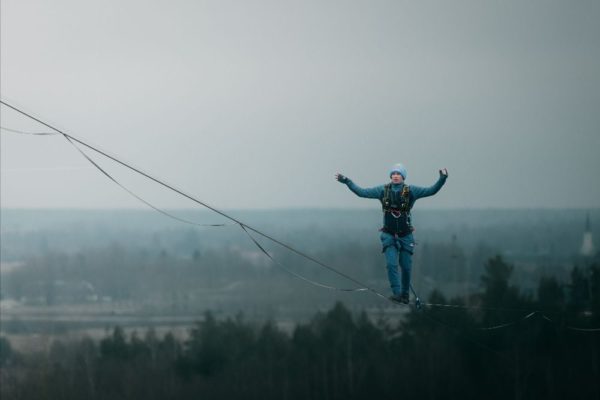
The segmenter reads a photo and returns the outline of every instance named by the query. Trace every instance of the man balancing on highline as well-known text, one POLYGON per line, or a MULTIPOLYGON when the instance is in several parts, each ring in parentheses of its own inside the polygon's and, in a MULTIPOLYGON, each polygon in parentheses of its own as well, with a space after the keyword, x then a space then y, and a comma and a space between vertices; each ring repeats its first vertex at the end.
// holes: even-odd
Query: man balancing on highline
POLYGON ((338 181, 347 185, 350 190, 360 197, 377 199, 381 201, 383 210, 383 226, 380 237, 387 265, 388 277, 393 294, 389 299, 405 304, 409 304, 409 291, 411 279, 412 257, 414 246, 413 230, 410 212, 416 200, 436 194, 445 183, 448 176, 447 168, 439 170, 439 179, 433 186, 425 188, 406 184, 407 170, 402 164, 395 164, 390 172, 391 183, 370 188, 362 188, 358 186, 348 178, 338 173, 335 176, 338 181), (398 263, 402 271, 401 280, 399 278, 398 263))

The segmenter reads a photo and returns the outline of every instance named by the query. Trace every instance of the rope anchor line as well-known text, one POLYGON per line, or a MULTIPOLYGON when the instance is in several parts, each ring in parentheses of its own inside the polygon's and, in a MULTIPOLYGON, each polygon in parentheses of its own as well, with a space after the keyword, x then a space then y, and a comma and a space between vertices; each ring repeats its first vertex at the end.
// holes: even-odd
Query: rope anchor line
MULTIPOLYGON (((72 145, 96 168, 109 179, 145 204, 157 211, 171 218, 187 223, 197 224, 190 221, 180 219, 154 206, 124 186, 103 169, 78 147, 75 142, 109 159, 186 198, 228 219, 238 225, 242 226, 245 231, 249 234, 248 230, 260 235, 269 240, 343 277, 351 281, 360 287, 356 289, 346 289, 333 287, 316 282, 304 277, 300 278, 308 282, 312 282, 324 288, 329 288, 333 290, 348 291, 370 291, 380 297, 390 301, 387 297, 376 290, 363 284, 358 280, 320 261, 315 258, 252 227, 206 203, 163 181, 158 179, 147 173, 94 146, 63 131, 9 104, 4 101, 0 100, 0 103, 29 118, 51 129, 62 136, 72 145)), ((254 239, 253 241, 262 252, 272 258, 254 239)), ((291 273, 299 278, 300 274, 291 273)), ((26 132, 21 131, 17 132, 27 134, 26 132)))
MULTIPOLYGON (((1 100, 1 104, 51 129, 56 132, 27 132, 4 127, 0 129, 13 133, 35 135, 52 135, 61 134, 89 162, 109 179, 143 203, 162 214, 184 223, 200 226, 222 226, 226 224, 200 224, 177 217, 153 205, 127 188, 109 174, 87 155, 75 142, 141 175, 154 182, 159 184, 192 201, 230 220, 241 227, 258 249, 277 265, 289 273, 309 283, 326 289, 352 292, 369 291, 375 295, 388 301, 396 306, 400 305, 375 289, 364 284, 360 281, 277 239, 258 230, 178 189, 171 185, 154 177, 108 153, 58 129, 47 123, 1 100), (253 232, 319 265, 358 285, 358 288, 347 289, 330 286, 306 278, 288 269, 270 255, 248 231, 253 232)), ((416 308, 421 310, 423 306, 435 307, 474 308, 456 305, 422 303, 418 295, 411 286, 412 291, 416 299, 416 308)), ((538 314, 538 311, 533 311, 518 320, 490 327, 480 329, 485 330, 493 330, 508 327, 516 324, 521 321, 527 320, 538 314)), ((589 332, 599 332, 600 328, 581 328, 569 326, 563 327, 574 331, 589 332)), ((449 328, 447 324, 441 322, 428 315, 423 315, 449 328)), ((545 315, 541 314, 543 319, 554 324, 557 324, 545 315)))

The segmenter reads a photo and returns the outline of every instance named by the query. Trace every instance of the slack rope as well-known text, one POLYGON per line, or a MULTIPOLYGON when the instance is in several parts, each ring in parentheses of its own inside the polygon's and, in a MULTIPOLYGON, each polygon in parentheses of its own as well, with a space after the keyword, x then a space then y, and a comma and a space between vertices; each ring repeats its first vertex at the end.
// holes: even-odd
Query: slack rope
MULTIPOLYGON (((585 332, 600 332, 600 328, 584 328, 569 326, 565 326, 562 328, 574 331, 585 332)), ((553 325, 557 325, 557 322, 554 321, 548 317, 544 314, 542 314, 542 318, 547 321, 553 324, 553 325)))
POLYGON ((15 133, 23 135, 47 136, 59 135, 58 134, 60 133, 54 132, 31 132, 25 131, 9 128, 2 126, 0 126, 0 129, 8 132, 15 133))
POLYGON ((171 185, 127 163, 112 155, 89 144, 84 141, 73 136, 11 105, 0 99, 0 103, 62 135, 66 138, 78 143, 95 152, 104 156, 162 186, 167 188, 192 201, 232 221, 237 224, 242 225, 249 230, 313 262, 351 281, 360 287, 366 289, 377 296, 387 300, 395 305, 398 304, 376 290, 365 285, 361 282, 337 269, 324 263, 317 259, 279 240, 248 225, 218 209, 171 185))
POLYGON ((299 279, 304 281, 312 285, 326 289, 339 291, 350 292, 356 292, 369 290, 366 288, 340 288, 327 285, 311 280, 303 276, 292 271, 274 258, 265 250, 263 246, 259 244, 257 240, 247 231, 244 225, 240 224, 240 226, 242 229, 259 249, 263 253, 276 265, 283 270, 299 279))
MULTIPOLYGON (((1 100, 0 103, 29 118, 61 134, 71 143, 76 142, 149 179, 185 197, 234 222, 239 225, 249 234, 248 229, 281 246, 349 280, 360 286, 360 289, 367 290, 397 306, 400 305, 373 288, 366 285, 354 278, 350 276, 279 240, 256 229, 221 211, 170 185, 117 158, 87 143, 60 130, 37 118, 1 100)), ((494 353, 501 358, 508 358, 488 346, 482 344, 449 325, 430 316, 426 313, 418 313, 418 315, 431 320, 463 336, 473 343, 494 353)), ((266 254, 271 258, 269 254, 259 245, 257 241, 253 240, 256 245, 266 254)), ((106 175, 110 178, 96 163, 92 163, 97 167, 106 175)), ((90 161, 89 157, 85 157, 90 161)))
MULTIPOLYGON (((227 226, 224 224, 201 224, 180 218, 169 213, 155 206, 138 195, 122 184, 89 156, 67 136, 65 136, 66 140, 89 162, 104 175, 113 182, 138 200, 156 211, 170 218, 180 222, 197 226, 207 226, 214 227, 227 226)), ((277 266, 293 276, 315 286, 331 290, 344 291, 349 292, 364 291, 368 289, 364 288, 340 288, 327 285, 314 281, 294 272, 272 257, 255 239, 246 229, 244 225, 240 224, 240 226, 252 241, 259 249, 263 253, 277 266)), ((34 133, 21 131, 14 129, 2 127, 4 130, 15 133, 31 135, 59 135, 59 133, 34 133)))
POLYGON ((481 330, 485 330, 487 331, 500 329, 515 325, 532 317, 538 313, 534 311, 517 320, 510 322, 488 327, 478 328, 481 330))
POLYGON ((205 227, 220 227, 227 226, 224 224, 202 224, 191 221, 178 217, 167 212, 155 206, 138 195, 132 191, 122 184, 107 172, 94 161, 82 150, 67 136, 65 136, 66 140, 89 162, 97 169, 109 179, 114 183, 120 187, 138 200, 158 212, 168 217, 178 221, 184 223, 196 226, 205 227))

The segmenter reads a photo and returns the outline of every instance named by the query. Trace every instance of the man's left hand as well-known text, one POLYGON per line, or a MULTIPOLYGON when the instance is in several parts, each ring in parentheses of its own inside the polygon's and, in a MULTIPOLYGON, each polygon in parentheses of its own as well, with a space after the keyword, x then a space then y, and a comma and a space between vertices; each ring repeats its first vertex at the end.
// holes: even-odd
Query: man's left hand
POLYGON ((439 170, 440 175, 443 176, 448 177, 448 172, 446 168, 444 168, 439 170))

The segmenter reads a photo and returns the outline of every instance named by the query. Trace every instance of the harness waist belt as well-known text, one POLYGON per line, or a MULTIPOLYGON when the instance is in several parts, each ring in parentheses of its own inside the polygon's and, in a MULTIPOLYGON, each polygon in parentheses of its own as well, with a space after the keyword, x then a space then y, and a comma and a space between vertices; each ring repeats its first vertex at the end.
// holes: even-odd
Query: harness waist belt
POLYGON ((409 235, 413 231, 412 229, 408 231, 400 232, 395 232, 389 229, 385 229, 387 228, 385 226, 380 229, 381 232, 384 232, 400 238, 409 235))

